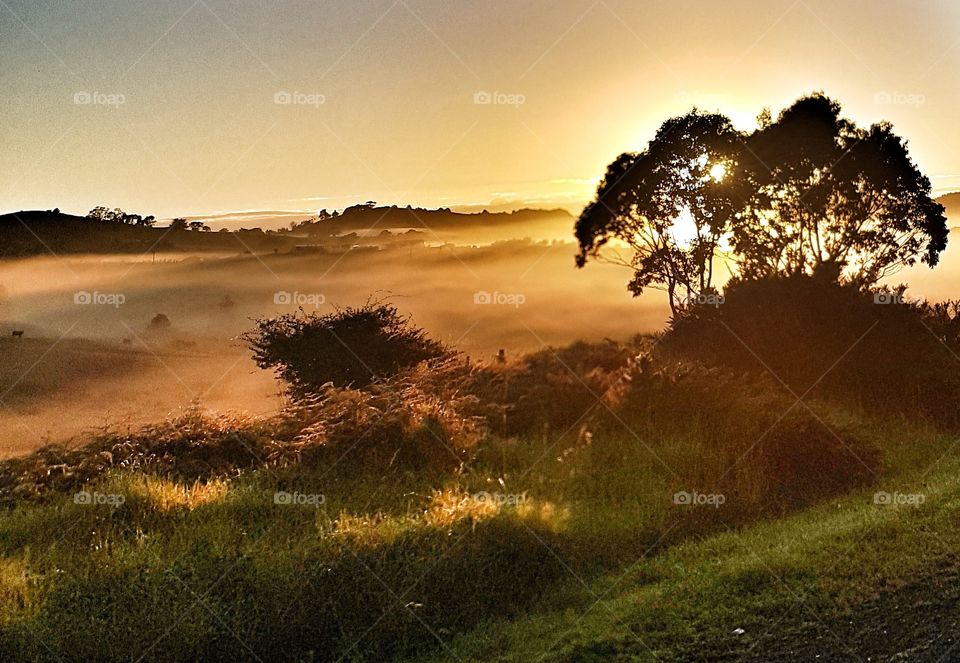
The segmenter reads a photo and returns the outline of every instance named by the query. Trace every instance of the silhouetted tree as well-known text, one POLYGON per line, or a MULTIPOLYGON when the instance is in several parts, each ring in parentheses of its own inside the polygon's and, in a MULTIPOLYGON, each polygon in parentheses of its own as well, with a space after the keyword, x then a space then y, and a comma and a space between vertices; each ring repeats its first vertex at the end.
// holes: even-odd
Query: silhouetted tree
POLYGON ((768 117, 748 139, 742 161, 753 188, 732 235, 741 275, 752 278, 781 274, 825 273, 840 281, 870 286, 904 266, 913 265, 918 258, 931 267, 937 265, 939 253, 945 248, 948 232, 942 206, 932 200, 930 180, 920 172, 909 155, 905 143, 885 121, 864 129, 840 116, 841 105, 819 93, 802 98, 781 113, 775 122, 768 117))
POLYGON ((153 215, 143 216, 136 214, 129 214, 118 208, 112 209, 102 206, 98 206, 89 211, 86 218, 102 221, 121 223, 130 225, 151 226, 157 221, 153 215))
POLYGON ((738 211, 743 186, 736 176, 737 158, 743 137, 732 125, 729 119, 719 114, 705 114, 695 110, 664 122, 644 152, 623 154, 610 165, 593 202, 588 205, 577 222, 575 231, 580 247, 576 265, 583 267, 589 258, 597 258, 629 267, 635 274, 628 287, 636 297, 648 287, 666 289, 674 313, 693 296, 713 289, 714 261, 720 240, 729 230, 732 219, 738 211), (621 248, 629 250, 630 256, 620 255, 621 248))
POLYGON ((645 151, 620 155, 609 167, 594 200, 583 210, 575 229, 580 248, 576 264, 582 267, 589 258, 600 258, 630 267, 635 275, 628 287, 637 296, 647 287, 666 288, 675 315, 685 299, 713 290, 713 260, 728 243, 740 277, 757 278, 773 275, 813 274, 864 287, 919 259, 933 267, 946 244, 948 232, 942 206, 932 200, 930 182, 914 165, 903 142, 886 122, 863 129, 840 117, 840 105, 819 93, 801 98, 774 120, 768 110, 759 116, 759 128, 749 135, 735 131, 726 116, 693 111, 664 123, 645 151), (627 258, 618 253, 625 248, 631 252, 627 258))
POLYGON ((169 229, 176 230, 187 230, 188 226, 186 219, 182 218, 174 218, 169 225, 169 229))
POLYGON ((207 225, 206 225, 201 221, 193 221, 188 224, 188 226, 191 231, 204 232, 208 232, 212 229, 207 225))
POLYGON ((100 221, 114 221, 116 217, 116 212, 119 211, 122 215, 122 211, 118 210, 112 210, 104 206, 98 206, 88 211, 87 218, 100 221))

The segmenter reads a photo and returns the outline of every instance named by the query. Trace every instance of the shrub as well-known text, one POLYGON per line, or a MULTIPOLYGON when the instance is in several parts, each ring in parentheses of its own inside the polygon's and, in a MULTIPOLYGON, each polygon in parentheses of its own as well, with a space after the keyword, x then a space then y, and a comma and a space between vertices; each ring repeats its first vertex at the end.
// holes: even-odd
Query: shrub
POLYGON ((387 469, 443 471, 458 468, 467 458, 483 434, 482 418, 468 414, 475 401, 474 397, 459 395, 451 382, 442 386, 432 383, 430 376, 435 373, 445 374, 444 366, 420 367, 372 385, 365 390, 327 386, 320 395, 300 398, 286 414, 301 430, 289 444, 279 445, 272 459, 315 464, 324 458, 359 471, 382 471, 387 469))
POLYGON ((950 428, 960 427, 960 373, 957 369, 958 325, 956 304, 902 303, 902 290, 870 291, 827 283, 812 277, 800 276, 736 282, 729 283, 721 306, 696 306, 674 320, 658 349, 664 356, 685 358, 755 374, 770 372, 796 394, 837 398, 887 411, 925 415, 950 428))
POLYGON ((275 369, 297 396, 319 393, 326 383, 365 389, 376 379, 390 377, 420 362, 445 356, 450 352, 440 343, 429 338, 425 331, 412 325, 409 318, 401 316, 394 306, 383 304, 369 303, 358 308, 346 308, 324 315, 301 311, 274 318, 258 320, 256 330, 243 335, 259 367, 275 369))
POLYGON ((635 343, 625 345, 608 340, 601 343, 578 342, 559 348, 547 348, 526 356, 515 363, 500 367, 481 366, 468 371, 462 388, 479 399, 480 411, 487 418, 490 428, 504 436, 520 436, 544 433, 565 433, 586 421, 589 414, 598 409, 598 400, 608 394, 616 385, 632 357, 638 353, 635 343))
POLYGON ((613 342, 591 344, 579 342, 557 350, 547 348, 524 358, 521 370, 511 380, 510 388, 515 404, 512 414, 512 427, 516 432, 530 431, 538 424, 547 424, 551 429, 562 432, 582 421, 589 411, 597 406, 599 399, 613 386, 630 359, 637 351, 613 342))
POLYGON ((850 427, 826 420, 798 404, 773 380, 765 376, 746 377, 722 368, 705 366, 692 362, 654 363, 639 361, 632 364, 627 385, 615 406, 597 419, 590 449, 594 471, 610 474, 610 466, 636 466, 641 460, 656 469, 667 469, 676 490, 724 493, 731 507, 741 507, 758 513, 775 512, 806 504, 870 483, 881 472, 882 456, 879 450, 850 427))
POLYGON ((759 493, 764 499, 771 500, 782 509, 812 503, 816 500, 842 494, 858 486, 869 485, 879 473, 881 465, 881 453, 877 448, 833 425, 829 426, 808 415, 799 414, 785 417, 746 454, 743 461, 761 482, 759 493))
POLYGON ((156 333, 169 331, 171 329, 172 325, 167 315, 162 313, 157 313, 151 320, 147 328, 147 331, 156 333))

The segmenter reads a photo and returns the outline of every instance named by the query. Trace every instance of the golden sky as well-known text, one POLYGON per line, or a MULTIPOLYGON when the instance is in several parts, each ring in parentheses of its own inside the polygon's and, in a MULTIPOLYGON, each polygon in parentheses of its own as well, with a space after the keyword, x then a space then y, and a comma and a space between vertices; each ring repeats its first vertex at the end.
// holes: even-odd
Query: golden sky
POLYGON ((354 0, 251 2, 244 0, 98 0, 94 2, 0 1, 0 175, 1 211, 56 207, 81 214, 99 203, 161 218, 249 210, 309 210, 340 207, 363 201, 438 206, 516 203, 577 209, 590 197, 606 164, 622 151, 642 148, 662 121, 693 106, 726 112, 745 128, 765 105, 777 111, 801 94, 820 89, 841 101, 847 115, 861 123, 891 120, 938 192, 960 189, 960 132, 956 119, 960 101, 960 2, 941 0, 652 1, 600 0, 354 0))

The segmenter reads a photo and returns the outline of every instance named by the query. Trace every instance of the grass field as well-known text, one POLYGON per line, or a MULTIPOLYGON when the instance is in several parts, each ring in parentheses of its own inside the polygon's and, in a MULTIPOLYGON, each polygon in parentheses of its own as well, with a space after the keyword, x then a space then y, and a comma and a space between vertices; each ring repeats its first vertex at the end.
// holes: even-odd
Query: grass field
MULTIPOLYGON (((756 477, 727 485, 723 504, 677 504, 672 495, 694 477, 708 478, 718 457, 680 442, 719 424, 709 410, 670 429, 630 426, 640 437, 600 432, 586 445, 576 434, 491 442, 464 472, 350 472, 334 454, 308 465, 275 466, 204 481, 176 481, 138 470, 110 469, 83 489, 86 500, 51 493, 42 504, 19 506, 0 519, 2 569, 0 653, 21 660, 370 660, 392 658, 435 660, 684 660, 751 654, 801 623, 830 621, 884 589, 898 587, 952 560, 949 550, 956 542, 958 466, 951 439, 926 426, 819 404, 816 411, 827 425, 883 450, 885 468, 866 487, 818 500, 799 492, 792 503, 755 490, 756 477), (924 495, 920 507, 875 505, 876 492, 924 495)), ((741 424, 723 435, 729 442, 752 432, 741 424)), ((269 435, 265 429, 253 427, 245 435, 269 435)))
POLYGON ((154 343, 143 336, 126 345, 119 342, 98 342, 74 338, 50 339, 0 337, 0 458, 22 455, 52 441, 80 444, 102 428, 123 429, 137 428, 187 409, 194 400, 216 411, 242 410, 254 415, 275 413, 280 403, 277 386, 269 374, 257 370, 244 349, 227 341, 174 342, 154 343))
POLYGON ((955 655, 956 603, 938 604, 938 595, 955 587, 960 541, 960 459, 950 440, 918 432, 905 441, 931 453, 905 471, 885 476, 878 486, 858 491, 788 517, 685 542, 657 555, 656 550, 614 573, 593 581, 572 577, 576 598, 517 620, 496 620, 447 644, 442 650, 420 660, 532 661, 627 660, 914 660, 922 655, 933 661, 955 655), (908 496, 903 504, 878 503, 877 493, 908 496), (879 614, 867 613, 867 609, 883 600, 886 609, 879 614), (922 504, 907 503, 919 494, 922 504), (932 623, 927 632, 920 626, 932 623))

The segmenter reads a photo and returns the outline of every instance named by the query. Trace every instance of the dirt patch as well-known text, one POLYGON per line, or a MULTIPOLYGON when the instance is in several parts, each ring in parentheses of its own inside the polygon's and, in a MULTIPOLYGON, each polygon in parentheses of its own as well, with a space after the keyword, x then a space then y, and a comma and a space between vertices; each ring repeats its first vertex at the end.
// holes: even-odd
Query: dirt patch
POLYGON ((823 615, 818 619, 812 612, 800 609, 771 628, 769 632, 752 639, 746 634, 738 636, 734 634, 713 646, 703 660, 723 661, 855 661, 886 662, 918 661, 943 662, 960 660, 960 569, 954 559, 951 564, 944 564, 932 572, 897 589, 887 591, 841 615, 823 615))

